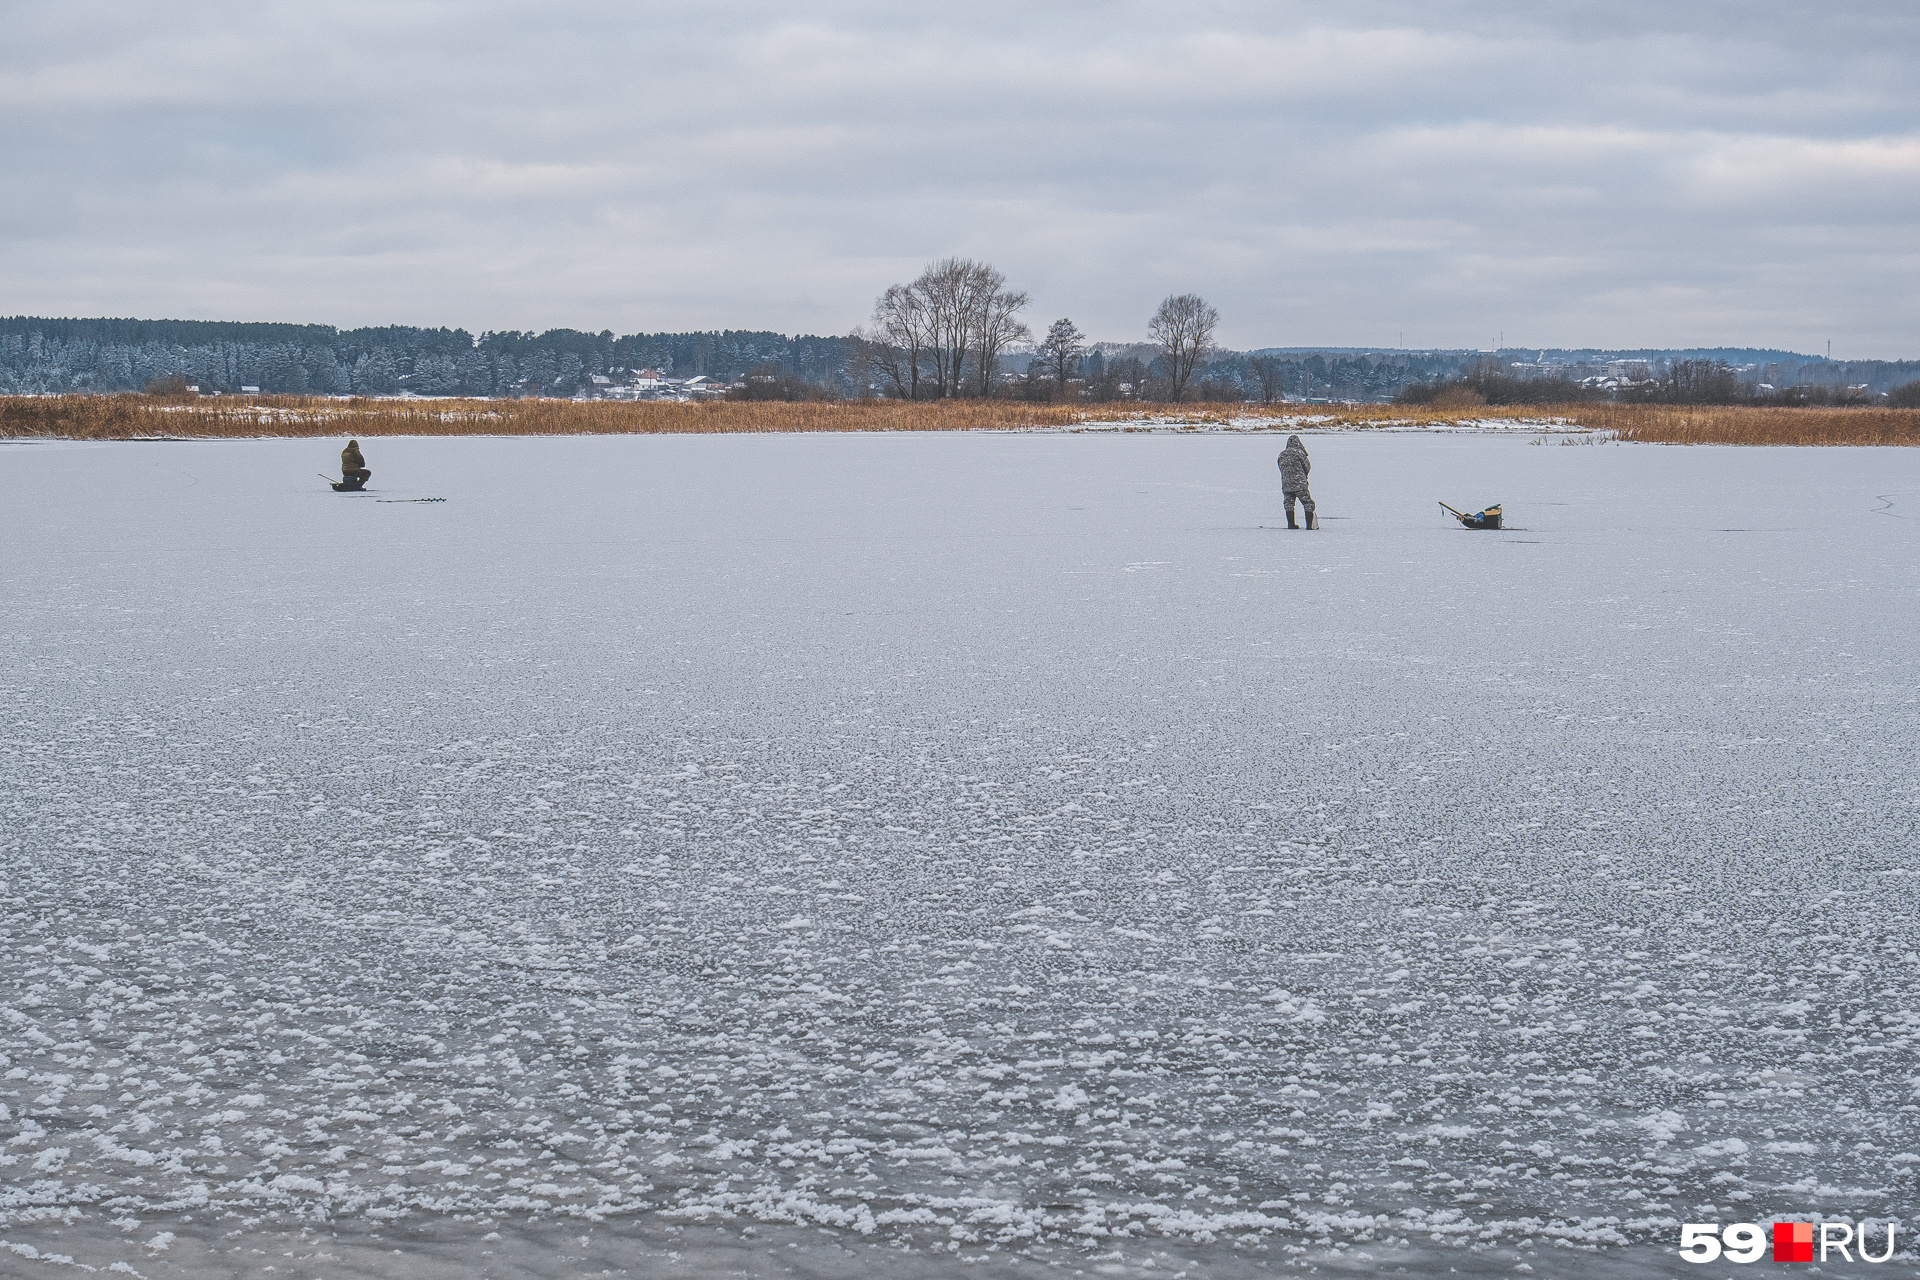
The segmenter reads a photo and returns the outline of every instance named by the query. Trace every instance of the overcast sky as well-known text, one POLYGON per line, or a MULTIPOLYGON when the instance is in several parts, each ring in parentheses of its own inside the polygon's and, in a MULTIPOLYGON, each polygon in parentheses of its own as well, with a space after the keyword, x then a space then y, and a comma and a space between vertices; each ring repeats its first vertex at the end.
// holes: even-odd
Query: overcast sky
POLYGON ((733 327, 836 334, 865 319, 877 292, 947 253, 986 258, 1032 294, 1035 327, 1066 314, 1096 338, 1134 340, 1165 293, 1196 290, 1218 305, 1226 345, 1607 346, 1764 345, 1854 357, 1920 356, 1920 4, 1905 0, 1789 6, 1768 0, 1587 3, 973 3, 964 5, 744 0, 729 4, 215 0, 173 4, 0 0, 0 312, 639 331, 733 327))

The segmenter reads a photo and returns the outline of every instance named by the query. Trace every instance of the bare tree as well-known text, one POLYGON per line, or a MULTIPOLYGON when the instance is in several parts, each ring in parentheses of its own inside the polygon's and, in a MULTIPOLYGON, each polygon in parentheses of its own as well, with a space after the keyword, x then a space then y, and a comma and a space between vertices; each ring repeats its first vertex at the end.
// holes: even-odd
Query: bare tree
POLYGON ((1053 323, 1039 348, 1043 367, 1050 371, 1056 383, 1063 389, 1068 381, 1069 369, 1085 351, 1084 334, 1066 317, 1053 323))
POLYGON ((871 332, 855 332, 869 345, 861 352, 865 368, 890 385, 896 395, 909 399, 918 399, 920 372, 926 350, 931 340, 931 328, 926 301, 913 286, 892 285, 876 300, 871 332))
POLYGON ((960 395, 965 360, 972 347, 972 324, 978 305, 975 295, 977 264, 970 260, 950 257, 932 264, 906 288, 920 300, 927 319, 930 354, 937 395, 942 398, 960 395))
POLYGON ((1284 392, 1283 367, 1279 360, 1271 356, 1254 356, 1247 363, 1260 388, 1263 404, 1271 404, 1284 392))
POLYGON ((1015 314, 1029 302, 1025 293, 1007 289, 1004 275, 989 265, 968 259, 949 258, 933 263, 910 284, 891 286, 876 302, 872 333, 859 335, 889 350, 870 359, 899 394, 917 398, 923 372, 930 377, 935 396, 956 397, 968 391, 970 377, 979 394, 990 392, 998 353, 1009 343, 1029 335, 1015 314))
POLYGON ((1173 401, 1178 402, 1182 397, 1193 370, 1211 347, 1213 334, 1219 319, 1218 311, 1195 293, 1168 296, 1160 305, 1149 324, 1148 332, 1151 339, 1162 347, 1167 363, 1173 401))
POLYGON ((911 378, 907 371, 905 357, 901 349, 878 339, 873 332, 862 326, 856 326, 845 338, 845 370, 849 379, 861 394, 893 395, 904 398, 911 394, 911 378))
POLYGON ((978 308, 974 325, 978 394, 984 397, 991 393, 993 380, 998 371, 998 353, 1010 343, 1031 338, 1030 328, 1016 318, 1016 313, 1028 306, 1029 298, 1025 291, 1010 291, 1005 288, 1005 278, 997 271, 983 264, 976 294, 978 308))

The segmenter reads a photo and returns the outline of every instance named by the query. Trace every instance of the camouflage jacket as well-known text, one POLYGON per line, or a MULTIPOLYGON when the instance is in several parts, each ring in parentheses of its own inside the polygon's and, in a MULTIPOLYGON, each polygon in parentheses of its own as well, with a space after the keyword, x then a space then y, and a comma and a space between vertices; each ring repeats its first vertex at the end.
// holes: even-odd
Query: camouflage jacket
POLYGON ((1297 435, 1289 437, 1286 446, 1279 456, 1278 465, 1282 475, 1283 489, 1289 491, 1302 491, 1307 489, 1311 463, 1304 446, 1297 435))

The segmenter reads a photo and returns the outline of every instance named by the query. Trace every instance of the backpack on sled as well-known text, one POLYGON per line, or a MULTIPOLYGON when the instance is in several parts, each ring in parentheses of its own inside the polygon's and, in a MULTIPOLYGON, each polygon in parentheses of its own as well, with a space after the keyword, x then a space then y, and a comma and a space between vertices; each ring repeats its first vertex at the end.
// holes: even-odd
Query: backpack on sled
POLYGON ((1463 513, 1440 501, 1443 509, 1459 520, 1464 527, 1471 530, 1501 529, 1502 511, 1500 504, 1495 504, 1481 511, 1471 514, 1463 513))

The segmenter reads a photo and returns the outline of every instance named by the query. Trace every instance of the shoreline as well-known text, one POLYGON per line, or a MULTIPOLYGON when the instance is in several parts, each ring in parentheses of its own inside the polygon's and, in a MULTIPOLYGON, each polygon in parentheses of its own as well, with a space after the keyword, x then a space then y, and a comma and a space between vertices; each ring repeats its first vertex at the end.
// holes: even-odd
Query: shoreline
POLYGON ((1319 405, 1063 406, 1010 401, 624 402, 615 401, 363 400, 223 397, 210 401, 77 394, 51 397, 0 397, 0 439, 171 440, 432 436, 530 437, 583 435, 985 432, 1027 434, 1150 433, 1191 434, 1275 434, 1295 432, 1506 433, 1679 444, 1920 446, 1920 409, 1593 404, 1431 407, 1379 404, 1319 405))

